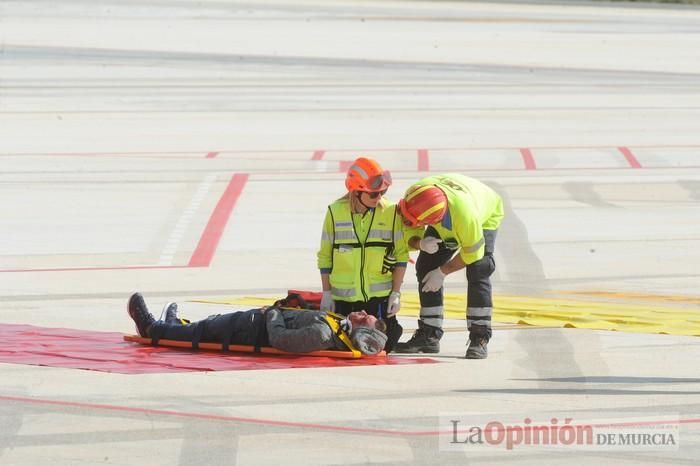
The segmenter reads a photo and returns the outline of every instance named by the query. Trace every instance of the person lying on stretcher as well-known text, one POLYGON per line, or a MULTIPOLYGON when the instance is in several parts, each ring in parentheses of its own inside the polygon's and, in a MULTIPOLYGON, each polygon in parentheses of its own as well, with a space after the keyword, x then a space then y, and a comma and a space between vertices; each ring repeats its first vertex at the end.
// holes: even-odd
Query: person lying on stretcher
POLYGON ((383 350, 387 340, 384 323, 363 311, 352 312, 346 318, 322 311, 300 310, 283 310, 275 306, 210 316, 200 321, 190 323, 177 317, 177 303, 167 303, 159 321, 149 311, 141 293, 134 293, 129 299, 127 308, 129 316, 134 320, 139 336, 152 339, 156 342, 161 339, 168 340, 221 343, 225 348, 229 345, 269 346, 286 352, 303 353, 329 349, 342 350, 356 349, 365 355, 375 355, 383 350))

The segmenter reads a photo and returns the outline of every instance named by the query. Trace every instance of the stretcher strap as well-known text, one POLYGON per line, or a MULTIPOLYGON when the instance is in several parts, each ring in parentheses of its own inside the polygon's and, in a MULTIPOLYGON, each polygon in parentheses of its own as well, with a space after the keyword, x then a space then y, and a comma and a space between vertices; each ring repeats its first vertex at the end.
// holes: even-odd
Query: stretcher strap
POLYGON ((191 348, 195 350, 199 349, 200 343, 201 338, 205 328, 206 319, 201 321, 197 322, 191 343, 191 348))
POLYGON ((326 315, 326 320, 331 329, 333 330, 336 335, 347 347, 353 354, 361 355, 361 353, 355 346, 352 342, 348 334, 341 328, 340 323, 344 316, 328 312, 326 315))
POLYGON ((163 332, 163 328, 161 326, 157 325, 152 325, 150 328, 149 335, 150 333, 151 340, 150 344, 153 346, 158 346, 160 338, 161 338, 163 332))
POLYGON ((261 352, 261 347, 263 331, 265 330, 265 321, 264 317, 262 313, 258 311, 254 314, 253 318, 253 322, 255 330, 255 338, 254 351, 257 353, 261 352))
POLYGON ((223 334, 222 341, 222 346, 221 350, 224 352, 229 352, 229 347, 233 332, 234 322, 233 318, 229 318, 223 334))

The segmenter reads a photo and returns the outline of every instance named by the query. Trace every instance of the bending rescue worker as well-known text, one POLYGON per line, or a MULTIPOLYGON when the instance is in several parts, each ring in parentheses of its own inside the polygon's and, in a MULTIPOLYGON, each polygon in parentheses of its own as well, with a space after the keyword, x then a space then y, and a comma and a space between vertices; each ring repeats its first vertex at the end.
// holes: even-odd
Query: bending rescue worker
POLYGON ((443 283, 446 275, 466 268, 466 275, 468 283, 466 316, 469 335, 469 344, 465 357, 469 359, 483 359, 487 357, 487 345, 492 335, 491 323, 492 313, 492 291, 490 277, 495 270, 494 250, 497 231, 503 218, 503 207, 501 198, 495 191, 478 180, 459 174, 446 174, 427 177, 409 187, 399 205, 404 222, 408 226, 427 226, 422 239, 410 237, 411 246, 421 250, 416 263, 420 302, 420 316, 417 330, 409 341, 396 344, 395 351, 401 353, 423 352, 428 353, 438 353, 442 330, 444 309, 443 296, 443 283))

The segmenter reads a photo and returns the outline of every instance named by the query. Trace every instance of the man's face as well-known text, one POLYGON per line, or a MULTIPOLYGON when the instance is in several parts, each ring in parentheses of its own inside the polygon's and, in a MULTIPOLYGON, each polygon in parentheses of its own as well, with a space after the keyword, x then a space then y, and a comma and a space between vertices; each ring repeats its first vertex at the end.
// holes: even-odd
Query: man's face
POLYGON ((377 318, 369 314, 365 311, 356 311, 348 314, 348 319, 351 323, 353 327, 361 326, 364 327, 375 328, 376 326, 377 318))

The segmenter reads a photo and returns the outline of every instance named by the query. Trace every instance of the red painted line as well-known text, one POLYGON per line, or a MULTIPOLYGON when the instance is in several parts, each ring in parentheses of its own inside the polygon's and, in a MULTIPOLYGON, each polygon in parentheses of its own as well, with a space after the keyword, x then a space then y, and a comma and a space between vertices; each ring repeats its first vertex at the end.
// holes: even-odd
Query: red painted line
POLYGON ((618 149, 623 155, 627 161, 631 168, 642 168, 641 164, 640 163, 636 157, 631 151, 628 147, 618 147, 618 149))
POLYGON ((314 151, 313 155, 311 160, 317 161, 318 160, 322 160, 325 154, 325 151, 321 150, 316 150, 318 151, 314 151))
POLYGON ((53 272, 76 271, 123 270, 164 269, 195 267, 208 267, 212 259, 234 206, 248 178, 248 174, 234 174, 229 184, 213 212, 196 248, 187 266, 146 266, 100 267, 77 267, 33 269, 0 269, 0 273, 15 272, 53 272))
POLYGON ((233 422, 274 426, 293 427, 309 429, 356 433, 367 433, 397 436, 407 436, 438 435, 439 431, 410 431, 406 432, 397 430, 365 428, 359 428, 347 426, 341 426, 299 422, 273 420, 267 419, 219 415, 203 413, 177 411, 104 404, 76 402, 25 397, 0 395, 0 400, 34 404, 84 408, 111 411, 117 411, 155 415, 202 419, 209 420, 233 422))
MULTIPOLYGON (((22 403, 44 405, 122 412, 164 416, 201 419, 205 420, 231 422, 298 428, 351 433, 374 434, 403 437, 432 436, 438 436, 442 434, 453 434, 453 430, 445 431, 434 430, 430 431, 406 431, 387 429, 364 428, 323 424, 287 421, 219 415, 203 413, 144 408, 116 405, 67 401, 25 397, 0 395, 0 400, 22 403)), ((600 424, 585 424, 595 427, 652 425, 685 424, 700 424, 700 418, 688 418, 680 419, 676 422, 665 420, 641 422, 637 421, 628 423, 600 424)))
POLYGON ((519 148, 520 152, 523 159, 526 170, 536 170, 536 165, 534 157, 530 148, 519 148))
MULTIPOLYGON (((180 154, 190 154, 195 157, 205 151, 145 151, 123 152, 100 152, 96 151, 90 152, 0 152, 0 156, 98 156, 121 155, 147 155, 180 154)), ((306 153, 315 151, 314 149, 302 148, 297 150, 285 149, 240 149, 224 150, 220 152, 235 153, 306 153)), ((335 152, 383 152, 414 151, 414 148, 398 147, 391 148, 384 147, 380 148, 331 148, 335 152)), ((519 148, 511 146, 470 146, 468 147, 435 147, 430 150, 458 150, 465 151, 488 150, 511 150, 519 148)), ((529 146, 533 149, 607 149, 615 146, 595 145, 553 145, 549 146, 529 146)), ((635 147, 644 148, 699 148, 700 144, 635 144, 635 147)))
POLYGON ((231 179, 228 186, 214 210, 195 250, 189 262, 190 267, 204 267, 209 266, 229 218, 234 207, 248 179, 248 174, 234 174, 231 179))
POLYGON ((208 152, 206 156, 206 158, 214 158, 220 153, 218 152, 208 152))
POLYGON ((429 171, 429 154, 427 149, 419 149, 418 152, 418 158, 417 162, 418 166, 418 171, 429 171))
POLYGON ((339 167, 338 171, 344 173, 346 173, 349 169, 350 167, 353 163, 353 161, 340 161, 339 163, 339 167))
POLYGON ((12 273, 33 272, 62 272, 85 271, 103 271, 126 270, 164 269, 173 269, 194 267, 195 266, 183 265, 155 265, 151 266, 145 265, 143 266, 122 266, 100 267, 75 267, 53 268, 14 269, 0 269, 0 273, 7 273, 14 272, 12 273))

